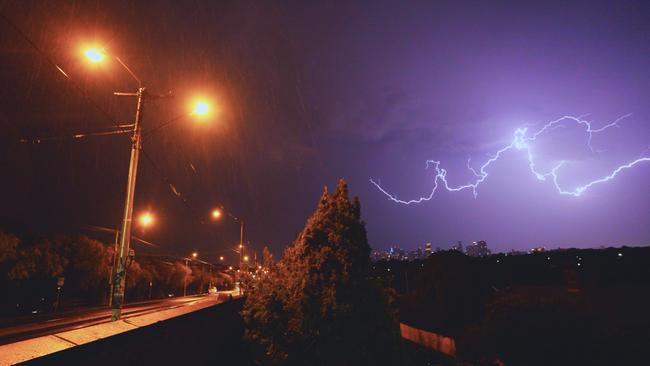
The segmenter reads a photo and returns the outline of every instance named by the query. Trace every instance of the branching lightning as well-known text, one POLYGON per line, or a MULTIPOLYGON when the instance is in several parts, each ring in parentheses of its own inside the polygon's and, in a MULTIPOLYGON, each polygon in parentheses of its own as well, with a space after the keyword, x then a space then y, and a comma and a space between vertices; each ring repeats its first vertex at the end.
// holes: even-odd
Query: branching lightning
POLYGON ((559 194, 578 197, 595 185, 606 182, 613 179, 624 170, 629 169, 642 162, 650 162, 650 156, 645 156, 619 166, 607 175, 571 189, 562 188, 558 182, 560 170, 567 162, 562 160, 548 172, 542 172, 537 168, 531 145, 541 135, 555 129, 564 127, 568 124, 574 124, 585 127, 584 131, 587 136, 587 147, 593 152, 599 152, 593 148, 591 143, 593 135, 614 127, 620 127, 619 123, 632 114, 627 114, 600 128, 593 128, 591 122, 584 119, 585 116, 565 116, 549 122, 536 132, 529 136, 527 128, 519 128, 514 131, 513 141, 494 153, 478 170, 471 166, 471 156, 467 162, 467 168, 475 176, 473 182, 463 185, 451 186, 447 180, 447 170, 441 167, 441 161, 431 160, 426 160, 426 169, 433 168, 435 172, 433 188, 429 194, 416 199, 406 200, 398 199, 396 195, 390 193, 374 180, 369 181, 392 201, 407 205, 431 200, 440 186, 451 192, 456 192, 466 190, 471 190, 475 198, 478 196, 478 188, 489 176, 487 169, 507 152, 511 150, 522 151, 526 153, 530 172, 540 181, 551 181, 559 194))

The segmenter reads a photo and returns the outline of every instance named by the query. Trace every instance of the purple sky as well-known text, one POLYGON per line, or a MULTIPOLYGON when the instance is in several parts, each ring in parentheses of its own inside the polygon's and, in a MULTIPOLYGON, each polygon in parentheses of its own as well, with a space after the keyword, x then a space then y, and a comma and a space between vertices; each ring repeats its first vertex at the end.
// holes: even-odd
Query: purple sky
POLYGON ((551 184, 538 182, 529 172, 523 152, 510 151, 488 171, 492 174, 481 187, 476 200, 469 191, 450 193, 440 191, 430 202, 408 206, 392 203, 372 187, 364 186, 363 178, 378 178, 387 189, 406 201, 431 192, 433 172, 424 170, 426 159, 442 160, 452 184, 464 184, 472 178, 464 166, 468 155, 472 156, 477 167, 510 141, 516 127, 540 128, 544 123, 567 114, 579 115, 589 113, 595 129, 626 113, 634 113, 617 128, 593 137, 594 149, 606 151, 592 155, 585 145, 585 137, 578 128, 568 128, 545 135, 534 148, 542 161, 570 160, 562 180, 569 188, 608 174, 617 166, 646 154, 650 139, 650 126, 647 122, 650 73, 645 72, 650 65, 650 26, 645 9, 635 3, 558 5, 542 2, 535 4, 506 3, 462 6, 431 5, 362 7, 350 11, 338 21, 336 39, 313 46, 328 65, 327 69, 340 71, 337 78, 326 72, 322 83, 332 93, 322 104, 329 124, 338 131, 345 154, 354 158, 339 157, 340 164, 347 166, 354 188, 360 191, 372 242, 382 248, 397 242, 407 248, 429 241, 443 248, 458 240, 469 241, 485 239, 494 250, 524 249, 539 245, 551 247, 647 244, 650 232, 647 227, 650 211, 647 204, 650 170, 648 163, 638 165, 607 184, 595 187, 578 198, 558 195, 551 184))
MULTIPOLYGON (((457 2, 284 2, 278 3, 197 1, 194 5, 163 3, 133 5, 126 2, 72 2, 64 4, 14 3, 0 10, 69 74, 103 108, 121 122, 132 118, 131 102, 110 97, 111 91, 133 87, 119 69, 89 70, 77 59, 76 48, 80 41, 101 40, 130 64, 154 91, 175 90, 176 100, 148 104, 144 123, 151 128, 183 109, 186 97, 197 88, 221 101, 223 112, 218 122, 206 129, 186 121, 168 127, 144 142, 145 150, 155 163, 141 162, 135 212, 150 208, 157 216, 159 226, 139 235, 160 244, 163 250, 181 255, 195 249, 214 257, 239 239, 236 223, 200 224, 204 212, 219 202, 247 221, 247 237, 257 247, 268 244, 277 251, 293 239, 314 207, 323 185, 333 186, 339 177, 348 178, 352 194, 359 194, 372 246, 384 249, 396 243, 407 249, 429 242, 444 249, 457 241, 486 240, 493 250, 527 249, 536 246, 647 245, 650 241, 650 163, 640 164, 579 197, 560 196, 550 182, 539 182, 530 173, 523 151, 510 151, 492 166, 476 200, 470 191, 452 193, 439 191, 431 201, 407 206, 392 202, 368 181, 373 178, 402 200, 429 194, 435 172, 423 169, 428 158, 441 161, 451 185, 465 184, 473 177, 464 166, 469 155, 476 167, 512 140, 514 129, 527 126, 532 131, 563 115, 585 115, 597 128, 632 112, 620 125, 594 136, 592 143, 598 153, 591 153, 579 128, 567 126, 540 137, 534 148, 540 163, 550 166, 560 160, 570 161, 560 177, 562 185, 571 188, 610 173, 617 166, 650 153, 650 103, 650 7, 643 2, 457 2), (175 198, 164 179, 172 182, 187 199, 187 205, 175 198)), ((19 137, 61 135, 104 128, 107 120, 68 83, 5 22, 0 22, 0 167, 5 174, 0 184, 5 209, 0 216, 0 227, 21 232, 74 231, 85 225, 115 226, 119 222, 128 157, 128 141, 118 138, 30 145, 15 144, 19 137)))

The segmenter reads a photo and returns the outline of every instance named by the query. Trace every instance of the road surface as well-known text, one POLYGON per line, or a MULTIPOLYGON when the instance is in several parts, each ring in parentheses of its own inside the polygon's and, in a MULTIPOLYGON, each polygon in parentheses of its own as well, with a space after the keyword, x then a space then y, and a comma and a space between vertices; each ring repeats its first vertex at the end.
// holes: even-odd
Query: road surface
MULTIPOLYGON (((105 307, 85 308, 67 312, 29 316, 25 316, 0 320, 0 345, 12 343, 41 336, 82 328, 111 321, 111 308, 105 307)), ((202 295, 179 297, 127 304, 123 307, 122 314, 123 319, 163 310, 186 306, 208 301, 219 303, 224 301, 228 298, 227 294, 221 293, 217 295, 202 295)))

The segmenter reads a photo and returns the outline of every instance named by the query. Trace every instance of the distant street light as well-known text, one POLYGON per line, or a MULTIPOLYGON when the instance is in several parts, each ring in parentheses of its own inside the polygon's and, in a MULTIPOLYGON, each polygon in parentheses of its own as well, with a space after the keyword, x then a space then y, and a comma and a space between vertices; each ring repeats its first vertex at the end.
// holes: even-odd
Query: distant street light
MULTIPOLYGON (((239 250, 233 250, 239 254, 239 268, 243 268, 244 261, 248 262, 249 257, 244 255, 245 250, 244 245, 244 221, 241 219, 235 216, 230 213, 227 213, 232 219, 240 224, 240 241, 238 246, 239 250)), ((213 219, 217 219, 221 217, 223 213, 220 209, 214 209, 211 214, 213 219)), ((223 257, 220 257, 220 260, 223 261, 223 257)))
POLYGON ((198 253, 197 252, 193 252, 192 255, 193 258, 196 259, 198 255, 198 253))
POLYGON ((223 255, 222 257, 221 255, 219 258, 220 261, 223 261, 224 259, 223 255))
MULTIPOLYGON (((170 95, 161 96, 151 95, 143 85, 141 80, 119 57, 111 55, 138 84, 138 89, 134 92, 113 92, 115 96, 137 97, 137 106, 133 126, 133 131, 129 169, 127 181, 125 202, 119 250, 117 254, 117 261, 113 275, 113 290, 111 295, 112 321, 120 320, 122 305, 124 298, 127 260, 130 250, 130 243, 132 227, 132 219, 136 180, 140 151, 142 147, 142 119, 145 99, 152 98, 164 98, 170 95)), ((96 64, 105 60, 108 55, 103 48, 93 47, 84 50, 84 56, 91 62, 96 64)), ((208 114, 209 110, 208 104, 203 101, 196 104, 190 115, 204 116, 208 114)), ((140 222, 145 226, 151 223, 152 217, 145 218, 140 222)), ((155 128, 157 129, 167 124, 165 124, 155 128)))

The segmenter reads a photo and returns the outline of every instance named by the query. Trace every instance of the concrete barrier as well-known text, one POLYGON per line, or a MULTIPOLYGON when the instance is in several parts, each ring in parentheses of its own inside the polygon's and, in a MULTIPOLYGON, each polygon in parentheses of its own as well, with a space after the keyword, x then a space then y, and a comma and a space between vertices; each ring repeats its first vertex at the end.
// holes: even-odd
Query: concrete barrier
POLYGON ((403 323, 400 323, 400 329, 401 337, 417 344, 444 354, 453 357, 456 355, 456 347, 454 338, 447 337, 431 332, 426 331, 409 326, 403 323))
POLYGON ((113 322, 106 321, 98 324, 83 327, 76 329, 58 332, 57 333, 25 340, 0 346, 0 366, 13 364, 26 361, 107 338, 174 318, 179 317, 217 305, 220 300, 215 296, 198 299, 186 305, 168 309, 128 316, 121 320, 113 322))

